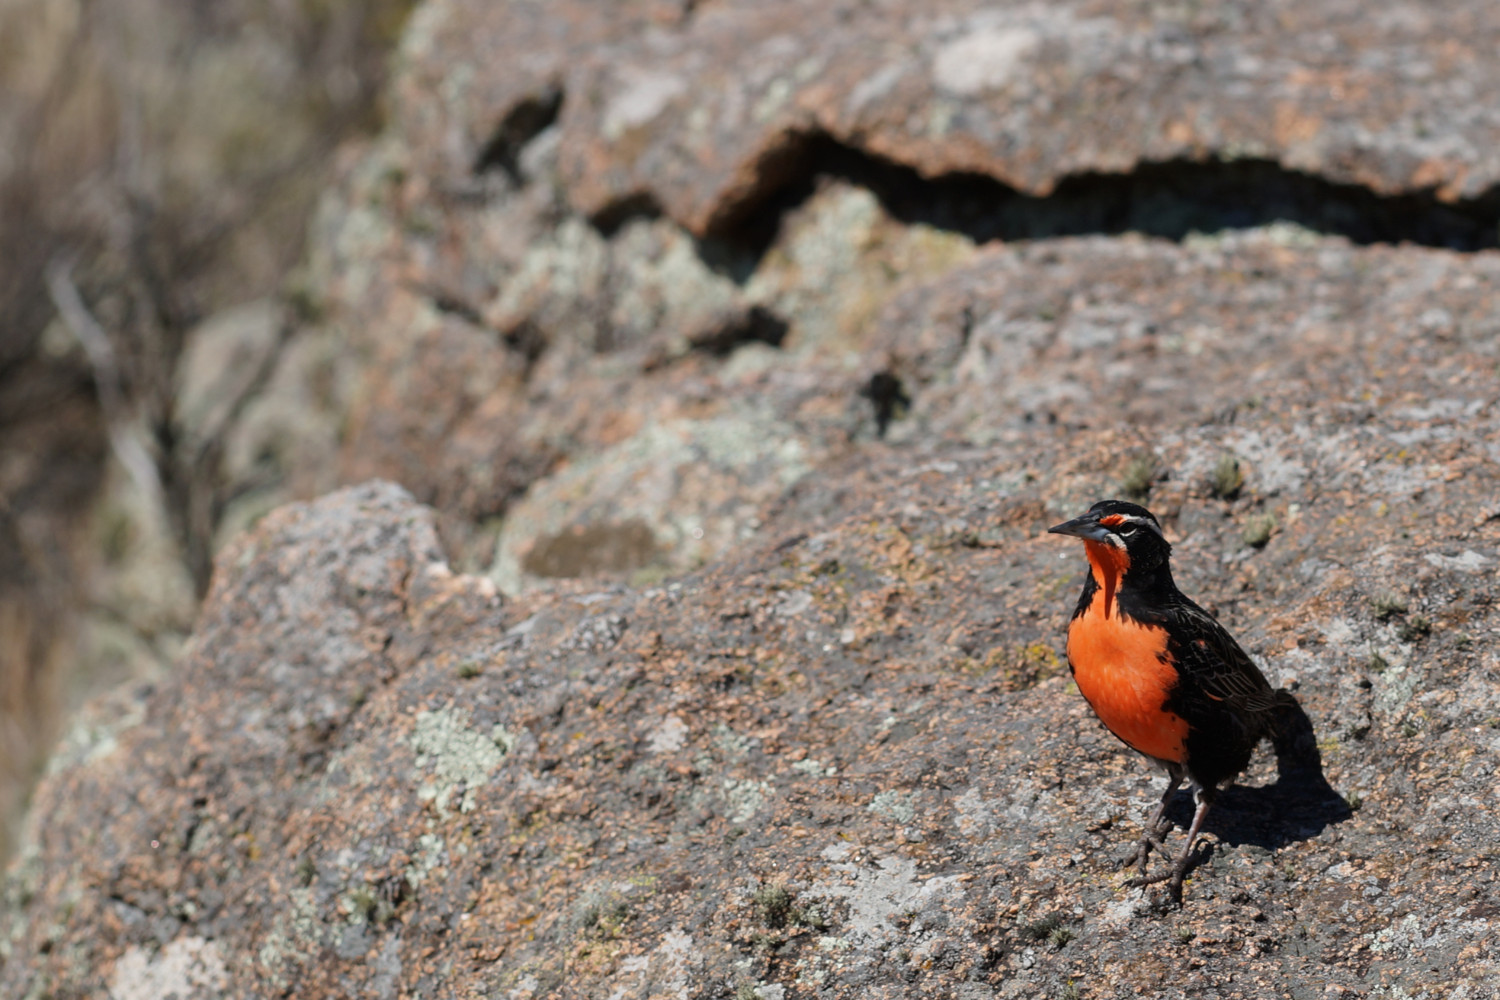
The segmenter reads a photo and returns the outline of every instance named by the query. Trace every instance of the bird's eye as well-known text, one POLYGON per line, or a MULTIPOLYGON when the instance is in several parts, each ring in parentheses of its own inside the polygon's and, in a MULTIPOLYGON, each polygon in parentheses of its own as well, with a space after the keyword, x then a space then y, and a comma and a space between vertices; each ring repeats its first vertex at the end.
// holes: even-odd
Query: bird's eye
POLYGON ((1132 536, 1138 530, 1136 526, 1128 524, 1119 529, 1119 534, 1124 537, 1132 536))

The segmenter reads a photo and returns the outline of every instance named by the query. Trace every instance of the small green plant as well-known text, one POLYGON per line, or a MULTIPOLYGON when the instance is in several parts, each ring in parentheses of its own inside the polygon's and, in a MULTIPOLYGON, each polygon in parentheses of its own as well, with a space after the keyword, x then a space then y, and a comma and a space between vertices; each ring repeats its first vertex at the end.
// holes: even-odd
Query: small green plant
POLYGON ((1061 1000, 1081 1000, 1082 995, 1078 987, 1074 981, 1070 979, 1066 985, 1061 995, 1061 1000))
POLYGON ((316 866, 310 857, 305 856, 299 860, 296 869, 296 876, 299 884, 305 887, 311 886, 316 878, 316 866))
POLYGON ((1177 941, 1182 944, 1190 943, 1196 936, 1195 932, 1189 928, 1180 926, 1175 929, 1174 934, 1177 941))
POLYGON ((817 931, 827 931, 829 924, 819 907, 813 906, 808 907, 794 909, 791 920, 794 924, 807 927, 817 931))
POLYGON ((1122 473, 1120 484, 1122 495, 1133 500, 1143 500, 1147 498, 1159 474, 1159 467, 1157 459, 1153 453, 1145 452, 1137 455, 1129 460, 1122 473))
POLYGON ((1422 615, 1412 615, 1400 624, 1397 631, 1398 637, 1402 642, 1413 643, 1431 634, 1432 630, 1432 622, 1422 615))
POLYGON ((1376 619, 1383 622, 1388 620, 1407 611, 1407 605, 1401 596, 1393 591, 1382 591, 1370 596, 1370 607, 1376 619))
POLYGON ((1372 652, 1368 665, 1368 670, 1373 674, 1383 674, 1390 666, 1389 662, 1378 652, 1372 652))
POLYGON ((457 668, 457 674, 462 679, 471 679, 478 676, 483 672, 483 668, 477 661, 467 660, 460 663, 457 668))
POLYGON ((786 927, 794 916, 793 897, 784 886, 767 884, 760 887, 752 896, 752 903, 761 922, 770 928, 779 929, 786 927))
POLYGON ((1278 525, 1275 517, 1271 512, 1253 516, 1247 520, 1242 532, 1242 540, 1246 545, 1257 549, 1265 546, 1269 541, 1278 525))
POLYGON ((349 900, 353 909, 353 912, 368 922, 375 912, 378 902, 376 895, 369 887, 362 886, 350 892, 349 900))
POLYGON ((1022 935, 1030 939, 1039 941, 1050 938, 1053 933, 1063 929, 1064 921, 1061 915, 1052 913, 1032 922, 1021 924, 1020 929, 1022 935))
POLYGON ((1063 926, 1056 928, 1049 933, 1047 937, 1048 941, 1056 948, 1061 948, 1074 938, 1073 932, 1068 928, 1063 926))
POLYGON ((1363 803, 1363 797, 1357 792, 1350 792, 1345 797, 1345 801, 1347 805, 1352 812, 1357 812, 1361 807, 1363 803))
POLYGON ((751 935, 750 943, 753 950, 760 953, 768 954, 777 950, 787 940, 784 936, 773 931, 759 931, 751 935))
POLYGON ((1216 462, 1209 475, 1209 488, 1213 496, 1226 500, 1233 500, 1240 492, 1244 483, 1244 477, 1239 461, 1235 455, 1225 452, 1216 462))
POLYGON ((385 927, 395 915, 395 907, 375 887, 364 885, 349 891, 348 900, 352 916, 359 922, 378 927, 385 927))
POLYGON ((606 893, 595 891, 585 895, 575 912, 575 923, 582 930, 600 938, 613 939, 619 936, 631 912, 629 904, 625 899, 606 893))

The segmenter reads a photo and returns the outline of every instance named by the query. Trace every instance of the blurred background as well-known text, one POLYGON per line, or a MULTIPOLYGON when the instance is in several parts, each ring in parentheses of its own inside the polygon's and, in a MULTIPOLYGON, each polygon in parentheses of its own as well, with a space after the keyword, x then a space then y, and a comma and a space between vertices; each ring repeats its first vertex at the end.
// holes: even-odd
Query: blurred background
POLYGON ((215 528, 225 509, 255 489, 247 479, 231 487, 224 476, 224 425, 268 375, 265 351, 245 357, 233 384, 186 397, 181 393, 195 329, 251 330, 251 338, 280 335, 279 305, 303 251, 310 216, 339 144, 372 133, 381 123, 380 88, 410 0, 0 0, 0 819, 0 857, 6 856, 24 796, 65 707, 121 679, 149 679, 169 661, 188 630, 208 577, 215 528), (190 404, 217 410, 184 415, 190 404))

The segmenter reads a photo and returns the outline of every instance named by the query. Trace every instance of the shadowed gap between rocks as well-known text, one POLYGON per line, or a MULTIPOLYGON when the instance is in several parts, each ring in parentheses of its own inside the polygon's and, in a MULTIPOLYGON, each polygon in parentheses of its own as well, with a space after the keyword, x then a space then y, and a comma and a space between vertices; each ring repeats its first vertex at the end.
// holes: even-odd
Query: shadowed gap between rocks
POLYGON ((560 86, 553 85, 515 105, 498 125, 474 162, 473 171, 476 175, 492 170, 501 170, 514 184, 523 182, 520 160, 523 148, 558 120, 564 100, 564 92, 560 86))
POLYGON ((889 371, 881 371, 873 374, 859 393, 873 405, 878 437, 884 438, 892 422, 905 416, 913 400, 898 375, 889 371))
MULTIPOLYGON (((841 180, 872 191, 891 215, 906 224, 924 224, 986 242, 1134 232, 1181 242, 1189 234, 1259 227, 1281 221, 1364 245, 1408 243, 1468 253, 1500 247, 1500 186, 1470 200, 1443 202, 1432 191, 1386 196, 1359 185, 1337 183, 1263 159, 1145 162, 1126 174, 1086 173, 1063 177, 1052 194, 1040 197, 1025 194, 989 176, 963 173, 928 178, 911 168, 847 145, 819 131, 791 134, 782 145, 763 156, 757 167, 758 181, 744 197, 720 208, 698 246, 704 262, 742 283, 748 280, 778 235, 783 217, 803 204, 825 180, 841 180)), ((663 209, 649 193, 636 193, 608 207, 592 220, 607 236, 634 218, 659 218, 663 209)))
POLYGON ((777 348, 781 347, 790 328, 788 321, 763 305, 756 304, 747 309, 726 314, 689 339, 692 347, 720 358, 728 357, 737 347, 751 343, 758 343, 777 348))
MULTIPOLYGON (((665 213, 659 201, 649 192, 634 193, 611 203, 590 218, 590 223, 606 238, 612 238, 628 223, 638 220, 650 221, 662 218, 665 213)), ((699 255, 706 261, 713 263, 718 256, 727 260, 735 255, 733 244, 698 240, 699 255)), ((736 275, 741 284, 748 280, 749 274, 775 237, 774 231, 770 239, 759 249, 743 277, 736 275)), ((715 266, 722 271, 727 265, 721 262, 715 266)))

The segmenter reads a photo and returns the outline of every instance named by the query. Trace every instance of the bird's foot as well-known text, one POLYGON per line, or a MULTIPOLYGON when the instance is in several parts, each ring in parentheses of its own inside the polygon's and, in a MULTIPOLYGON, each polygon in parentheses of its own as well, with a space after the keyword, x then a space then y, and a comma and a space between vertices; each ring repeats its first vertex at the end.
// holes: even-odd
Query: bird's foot
POLYGON ((1152 849, 1165 854, 1163 839, 1171 824, 1163 822, 1155 827, 1146 829, 1133 852, 1121 860, 1120 868, 1137 867, 1141 877, 1145 876, 1147 863, 1152 849))
POLYGON ((1172 902, 1181 906, 1185 871, 1175 867, 1171 870, 1151 876, 1142 875, 1127 881, 1125 885, 1131 888, 1144 888, 1149 886, 1167 882, 1167 892, 1172 902))

